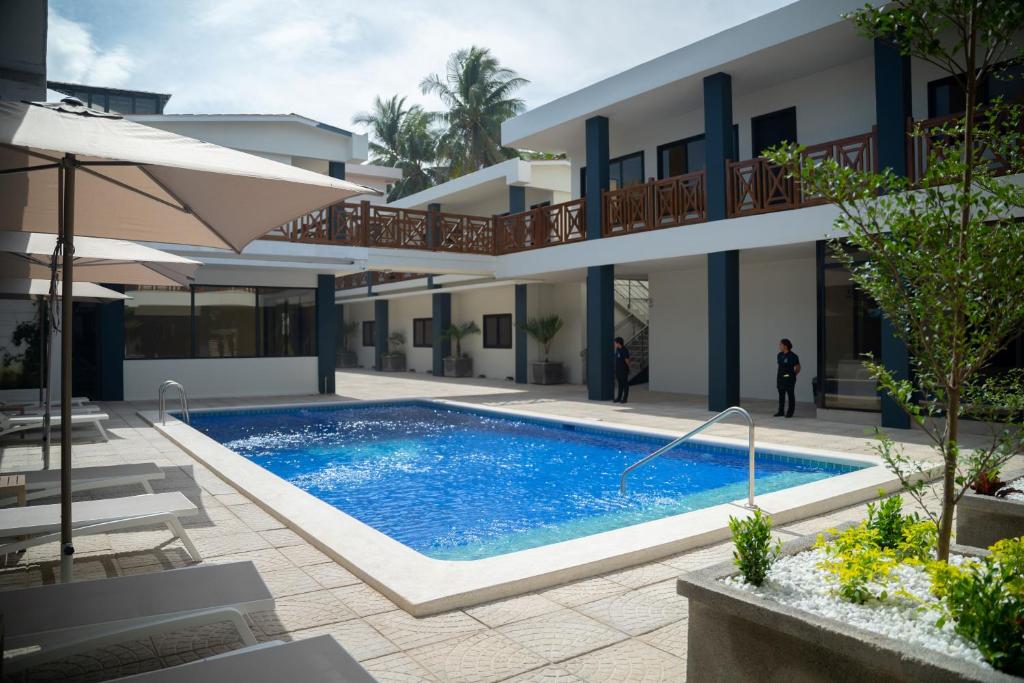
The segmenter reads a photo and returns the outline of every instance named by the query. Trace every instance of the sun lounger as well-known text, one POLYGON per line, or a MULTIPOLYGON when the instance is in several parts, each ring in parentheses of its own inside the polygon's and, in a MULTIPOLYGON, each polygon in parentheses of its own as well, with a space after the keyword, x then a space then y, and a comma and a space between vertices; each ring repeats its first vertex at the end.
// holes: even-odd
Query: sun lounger
POLYGON ((249 683, 277 683, 281 681, 301 681, 305 683, 373 683, 374 679, 330 635, 323 635, 294 642, 266 644, 237 650, 187 664, 130 676, 119 680, 134 683, 173 683, 185 681, 192 683, 222 683, 226 681, 245 681, 249 683))
MULTIPOLYGON (((200 561, 201 557, 178 518, 198 512, 196 506, 178 491, 116 498, 75 502, 72 506, 73 536, 80 536, 165 523, 174 537, 179 538, 194 561, 200 561)), ((0 556, 58 540, 61 520, 59 503, 0 509, 0 537, 20 537, 7 540, 0 548, 0 556)))
MULTIPOLYGON (((152 481, 164 478, 164 473, 154 462, 136 463, 75 468, 72 469, 72 487, 75 492, 122 486, 139 485, 148 493, 154 493, 151 485, 152 481)), ((26 483, 27 502, 59 495, 60 489, 60 469, 16 472, 2 472, 8 475, 24 475, 26 483)), ((7 499, 0 499, 0 505, 9 504, 14 501, 14 496, 7 499)))
MULTIPOLYGON (((41 401, 38 389, 21 389, 17 390, 8 390, 0 391, 0 406, 14 405, 19 407, 27 405, 41 405, 41 401)), ((87 404, 91 400, 87 397, 80 396, 71 398, 71 404, 77 406, 87 404)), ((56 394, 51 396, 51 405, 59 406, 60 402, 56 394)))
MULTIPOLYGON (((45 412, 43 406, 34 403, 34 405, 10 406, 4 406, 0 405, 0 411, 4 412, 11 415, 41 415, 45 412)), ((100 412, 100 406, 93 404, 73 404, 72 409, 75 414, 84 413, 93 413, 100 412)), ((60 411, 60 403, 55 403, 51 405, 51 415, 58 415, 60 411)))
MULTIPOLYGON (((44 419, 43 415, 16 415, 0 414, 0 437, 23 431, 39 429, 43 427, 44 419)), ((106 431, 102 425, 102 422, 109 419, 109 415, 102 413, 72 413, 72 425, 91 424, 95 426, 104 441, 109 440, 106 431)), ((60 415, 52 415, 51 420, 51 428, 60 427, 61 421, 60 415)))
MULTIPOLYGON (((4 614, 6 651, 26 649, 26 654, 10 656, 5 661, 5 674, 41 663, 131 640, 143 639, 151 635, 222 622, 232 622, 246 645, 255 645, 257 641, 244 617, 246 613, 270 610, 274 607, 273 597, 251 561, 214 565, 206 565, 106 579, 57 584, 0 592, 0 601, 4 614)), ((226 681, 243 680, 227 676, 226 681)), ((302 680, 286 677, 279 680, 302 680)))

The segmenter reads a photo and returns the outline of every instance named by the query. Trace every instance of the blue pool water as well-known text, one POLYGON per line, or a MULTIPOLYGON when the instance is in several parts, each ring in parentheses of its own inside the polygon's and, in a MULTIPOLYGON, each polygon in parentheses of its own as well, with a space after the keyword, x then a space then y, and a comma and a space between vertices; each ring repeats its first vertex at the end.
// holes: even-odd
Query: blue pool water
MULTIPOLYGON (((619 495, 619 475, 624 468, 669 441, 656 436, 516 418, 419 402, 200 413, 191 415, 192 426, 273 473, 417 551, 434 558, 460 560, 478 559, 566 540, 745 498, 748 474, 747 454, 744 449, 688 443, 630 474, 628 495, 619 495)), ((757 453, 756 488, 758 495, 852 471, 856 467, 774 454, 757 453)))

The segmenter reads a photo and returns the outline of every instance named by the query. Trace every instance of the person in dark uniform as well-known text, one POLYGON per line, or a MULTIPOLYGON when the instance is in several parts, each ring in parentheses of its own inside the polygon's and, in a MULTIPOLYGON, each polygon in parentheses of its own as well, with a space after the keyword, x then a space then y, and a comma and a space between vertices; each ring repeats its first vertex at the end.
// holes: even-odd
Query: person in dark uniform
POLYGON ((801 369, 799 358, 792 350, 792 343, 788 338, 784 338, 779 341, 777 360, 777 386, 779 398, 778 410, 775 414, 776 418, 783 415, 788 418, 793 416, 795 405, 795 384, 797 376, 801 369), (785 404, 788 395, 788 411, 785 404))
POLYGON ((630 352, 625 346, 624 341, 622 337, 616 337, 614 340, 614 360, 615 378, 618 389, 617 395, 613 402, 626 404, 628 400, 629 388, 630 352))

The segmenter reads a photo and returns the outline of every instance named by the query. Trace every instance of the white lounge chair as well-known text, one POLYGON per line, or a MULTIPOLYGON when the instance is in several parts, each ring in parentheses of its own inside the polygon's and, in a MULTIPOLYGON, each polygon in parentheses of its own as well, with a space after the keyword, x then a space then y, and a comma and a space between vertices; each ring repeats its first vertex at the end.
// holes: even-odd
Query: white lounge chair
POLYGON ((301 681, 305 683, 372 683, 375 679, 330 635, 321 636, 290 642, 272 642, 237 650, 183 665, 129 676, 118 680, 134 683, 174 683, 185 681, 192 683, 223 683, 227 681, 245 681, 249 683, 277 683, 281 681, 301 681))
MULTIPOLYGON (((72 468, 72 490, 81 491, 135 485, 141 485, 146 493, 154 493, 150 482, 164 478, 164 472, 154 462, 72 468)), ((24 475, 26 484, 26 500, 30 501, 60 495, 60 469, 50 469, 15 472, 3 472, 4 475, 24 475)), ((9 504, 16 499, 12 496, 7 499, 0 499, 0 505, 9 504)))
MULTIPOLYGON (((0 413, 0 436, 5 436, 15 433, 43 428, 44 419, 43 415, 11 415, 0 413)), ((91 424, 95 426, 104 441, 109 440, 106 431, 102 425, 102 422, 109 419, 109 415, 102 413, 72 413, 72 425, 91 424)), ((51 416, 51 428, 59 427, 61 423, 60 414, 51 416)))
MULTIPOLYGON (((43 406, 36 404, 24 406, 0 406, 0 410, 11 415, 41 415, 45 412, 43 406)), ((77 414, 84 413, 93 413, 100 412, 100 406, 88 403, 82 404, 72 404, 73 413, 77 414)), ((60 411, 60 402, 51 404, 51 415, 58 415, 60 411)))
MULTIPOLYGON (((73 537, 165 523, 173 536, 180 539, 193 560, 197 562, 203 559, 178 518, 198 512, 196 506, 178 491, 99 500, 81 501, 72 503, 73 537)), ((0 509, 0 537, 13 537, 0 546, 0 556, 58 540, 61 520, 59 503, 0 509)))
MULTIPOLYGON (((214 565, 206 565, 106 579, 57 584, 0 592, 0 603, 4 611, 5 647, 8 651, 27 649, 24 655, 16 654, 5 659, 5 673, 129 640, 142 639, 155 634, 222 622, 232 622, 246 645, 255 645, 257 641, 244 616, 248 613, 274 609, 274 599, 251 561, 214 565)), ((242 680, 229 677, 223 680, 242 680)))

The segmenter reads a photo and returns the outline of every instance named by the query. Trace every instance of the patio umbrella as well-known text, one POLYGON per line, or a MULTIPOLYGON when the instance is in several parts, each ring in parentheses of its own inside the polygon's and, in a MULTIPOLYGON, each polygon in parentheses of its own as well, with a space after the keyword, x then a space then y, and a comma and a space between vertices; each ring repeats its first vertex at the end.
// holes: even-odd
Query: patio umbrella
MULTIPOLYGON (((357 194, 379 193, 355 184, 131 122, 116 114, 92 110, 71 97, 55 103, 0 102, 0 217, 0 227, 15 231, 57 233, 61 253, 74 254, 74 237, 79 235, 225 248, 240 252, 245 245, 285 222, 357 194)), ((61 509, 61 580, 70 580, 74 549, 71 543, 71 307, 63 306, 61 414, 61 509)), ((74 258, 61 261, 65 300, 71 297, 74 258)))

